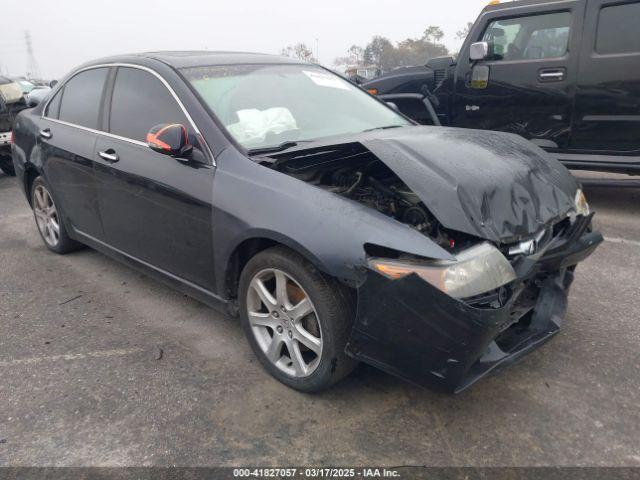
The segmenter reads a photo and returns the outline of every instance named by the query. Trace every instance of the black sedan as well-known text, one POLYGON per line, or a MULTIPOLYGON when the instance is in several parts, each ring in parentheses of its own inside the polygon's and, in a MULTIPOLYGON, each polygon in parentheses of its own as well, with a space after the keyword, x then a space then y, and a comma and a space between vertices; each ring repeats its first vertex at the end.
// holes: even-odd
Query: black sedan
POLYGON ((87 245, 157 277, 204 302, 240 317, 249 342, 264 367, 281 382, 303 391, 318 391, 346 376, 360 360, 419 384, 460 391, 497 367, 518 359, 559 331, 576 265, 592 253, 603 237, 591 229, 592 214, 577 183, 565 168, 527 141, 513 134, 418 126, 387 105, 322 67, 267 55, 199 52, 174 52, 114 57, 86 64, 59 83, 43 103, 18 115, 13 134, 13 161, 46 247, 61 255, 87 245))

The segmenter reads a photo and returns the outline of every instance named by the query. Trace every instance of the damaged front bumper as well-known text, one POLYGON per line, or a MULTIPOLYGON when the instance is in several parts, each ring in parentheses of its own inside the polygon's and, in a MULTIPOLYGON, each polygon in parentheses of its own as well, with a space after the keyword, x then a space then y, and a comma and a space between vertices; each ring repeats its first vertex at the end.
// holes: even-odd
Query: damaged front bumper
POLYGON ((592 217, 587 217, 551 248, 538 257, 522 259, 516 267, 518 278, 509 287, 509 296, 500 308, 454 299, 424 281, 414 274, 394 280, 368 269, 366 280, 358 290, 358 311, 356 320, 347 348, 347 353, 364 362, 420 385, 437 387, 456 393, 465 389, 495 369, 513 362, 545 342, 560 330, 567 306, 567 298, 576 265, 590 255, 603 240, 600 232, 586 232, 592 217))

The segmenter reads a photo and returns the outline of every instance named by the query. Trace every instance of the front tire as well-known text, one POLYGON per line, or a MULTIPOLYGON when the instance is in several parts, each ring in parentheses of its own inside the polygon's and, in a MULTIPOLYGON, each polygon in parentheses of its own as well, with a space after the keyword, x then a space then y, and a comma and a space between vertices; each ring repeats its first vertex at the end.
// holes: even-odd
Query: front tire
POLYGON ((298 254, 282 247, 274 247, 259 253, 249 261, 241 274, 239 288, 239 305, 242 325, 250 345, 264 368, 279 381, 290 387, 303 392, 313 392, 325 389, 348 375, 358 363, 344 353, 354 318, 354 302, 348 289, 320 272, 309 262, 298 254))
POLYGON ((49 188, 43 178, 40 176, 34 180, 31 190, 31 203, 34 215, 39 232, 47 248, 52 251, 59 254, 64 254, 82 248, 82 244, 70 238, 67 233, 60 211, 54 201, 49 188))

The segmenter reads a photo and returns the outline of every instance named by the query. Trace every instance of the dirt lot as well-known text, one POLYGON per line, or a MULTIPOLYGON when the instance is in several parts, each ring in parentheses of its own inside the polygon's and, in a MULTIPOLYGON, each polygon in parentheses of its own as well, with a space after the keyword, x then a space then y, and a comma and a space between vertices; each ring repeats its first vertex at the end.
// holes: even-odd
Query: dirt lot
POLYGON ((14 179, 0 175, 0 465, 289 465, 293 464, 388 465, 640 465, 640 188, 588 186, 585 192, 597 213, 597 225, 609 240, 579 269, 572 293, 566 327, 555 339, 517 364, 485 380, 459 396, 440 395, 411 385, 362 365, 354 375, 325 394, 311 396, 297 393, 270 379, 254 359, 236 320, 222 317, 206 307, 89 249, 63 257, 49 253, 41 242, 28 206, 14 179))

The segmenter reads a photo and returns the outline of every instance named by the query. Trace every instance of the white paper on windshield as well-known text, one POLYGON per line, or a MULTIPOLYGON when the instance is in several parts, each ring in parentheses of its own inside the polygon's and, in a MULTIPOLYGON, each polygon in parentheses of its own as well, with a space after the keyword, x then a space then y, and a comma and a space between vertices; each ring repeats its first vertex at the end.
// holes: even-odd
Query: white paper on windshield
POLYGON ((298 129, 297 124, 289 109, 282 107, 273 107, 265 110, 253 109, 240 110, 236 112, 238 117, 239 121, 233 124, 226 126, 230 133, 241 143, 259 143, 264 141, 268 133, 279 134, 284 132, 298 129))
POLYGON ((338 77, 327 73, 322 72, 308 71, 303 71, 304 74, 309 78, 316 84, 320 86, 339 89, 344 90, 349 90, 347 84, 338 77))

